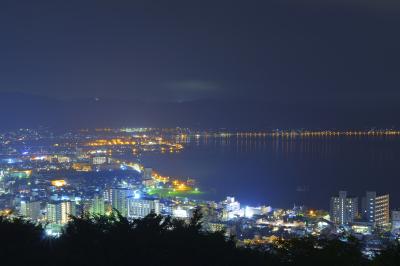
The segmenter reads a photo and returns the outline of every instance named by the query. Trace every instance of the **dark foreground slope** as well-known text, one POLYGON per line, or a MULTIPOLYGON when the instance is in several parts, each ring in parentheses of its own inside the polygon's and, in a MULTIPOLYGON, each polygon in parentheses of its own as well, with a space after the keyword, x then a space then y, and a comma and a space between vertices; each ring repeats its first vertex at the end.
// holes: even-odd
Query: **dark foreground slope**
POLYGON ((179 221, 151 214, 144 219, 129 221, 121 217, 114 216, 108 217, 92 217, 74 218, 68 225, 60 238, 54 239, 46 238, 41 227, 19 219, 0 218, 0 249, 1 265, 174 265, 327 265, 349 266, 366 265, 400 265, 400 249, 396 247, 389 248, 380 255, 373 262, 363 258, 356 241, 351 241, 344 243, 338 240, 318 240, 310 238, 278 242, 276 247, 263 251, 246 248, 237 248, 232 239, 226 239, 222 233, 206 233, 201 230, 200 215, 196 214, 189 224, 179 221))

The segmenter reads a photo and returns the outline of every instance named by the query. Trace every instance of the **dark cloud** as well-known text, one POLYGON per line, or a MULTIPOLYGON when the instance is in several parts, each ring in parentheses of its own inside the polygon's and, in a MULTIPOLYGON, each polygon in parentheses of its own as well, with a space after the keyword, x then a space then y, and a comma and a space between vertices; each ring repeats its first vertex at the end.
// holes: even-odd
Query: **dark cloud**
POLYGON ((229 100, 246 99, 282 102, 309 101, 345 101, 352 100, 365 101, 367 106, 372 98, 383 104, 389 100, 400 100, 400 96, 396 92, 400 86, 399 67, 400 55, 400 37, 397 33, 400 26, 400 16, 396 16, 398 1, 319 0, 233 1, 184 1, 172 0, 159 2, 145 1, 45 1, 41 2, 23 1, 1 1, 0 6, 0 28, 2 35, 0 46, 0 91, 18 91, 55 97, 62 99, 85 97, 93 97, 148 100, 155 101, 177 101, 207 98, 229 100))
POLYGON ((173 98, 179 101, 192 100, 207 98, 211 96, 209 95, 219 96, 223 89, 217 82, 202 80, 181 80, 179 81, 166 82, 163 87, 167 88, 170 98, 173 98))
POLYGON ((208 81, 196 80, 182 80, 184 81, 180 81, 172 82, 167 84, 168 87, 174 90, 181 91, 192 91, 196 92, 213 91, 217 91, 221 88, 220 87, 217 83, 208 81))
POLYGON ((366 7, 375 9, 379 10, 380 9, 385 9, 400 8, 400 2, 396 0, 284 0, 282 1, 294 4, 307 4, 319 6, 327 6, 325 7, 334 6, 341 6, 345 7, 347 6, 366 7))

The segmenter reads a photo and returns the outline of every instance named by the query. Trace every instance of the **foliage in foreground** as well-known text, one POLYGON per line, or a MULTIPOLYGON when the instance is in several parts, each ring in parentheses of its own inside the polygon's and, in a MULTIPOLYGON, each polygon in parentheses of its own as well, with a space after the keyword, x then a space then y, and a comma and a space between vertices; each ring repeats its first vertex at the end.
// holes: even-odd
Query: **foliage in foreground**
POLYGON ((58 239, 45 238, 43 228, 19 218, 9 219, 0 217, 0 253, 2 265, 177 265, 328 265, 400 265, 400 246, 390 247, 372 261, 367 260, 362 256, 358 242, 351 239, 346 243, 339 240, 319 240, 312 238, 295 239, 288 241, 278 241, 277 245, 267 251, 259 251, 252 249, 237 248, 233 239, 226 239, 223 232, 209 233, 201 231, 201 215, 197 211, 189 223, 152 214, 142 219, 130 221, 119 215, 87 217, 74 217, 58 239))

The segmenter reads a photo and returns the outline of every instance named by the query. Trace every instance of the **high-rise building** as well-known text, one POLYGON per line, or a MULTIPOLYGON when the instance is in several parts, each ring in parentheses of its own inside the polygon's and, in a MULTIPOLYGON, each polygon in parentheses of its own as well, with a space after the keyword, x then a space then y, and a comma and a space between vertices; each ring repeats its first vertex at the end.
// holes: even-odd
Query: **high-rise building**
POLYGON ((385 226, 389 225, 390 218, 389 199, 389 194, 378 196, 376 192, 368 191, 362 201, 362 210, 363 218, 367 221, 379 227, 381 226, 385 226))
POLYGON ((60 224, 65 224, 69 221, 71 216, 75 216, 76 214, 76 205, 74 201, 63 201, 59 202, 55 202, 49 203, 47 205, 47 211, 46 216, 47 220, 49 223, 60 224))
POLYGON ((93 215, 104 215, 105 213, 105 206, 104 201, 105 201, 103 197, 101 196, 96 195, 91 201, 90 204, 89 213, 93 215))
POLYGON ((393 211, 392 212, 392 218, 391 222, 392 228, 392 232, 400 232, 400 212, 399 210, 395 210, 393 211))
POLYGON ((152 175, 153 171, 152 168, 144 168, 143 173, 143 178, 144 180, 148 180, 152 179, 152 175))
POLYGON ((42 217, 41 208, 41 203, 38 201, 21 201, 20 204, 20 214, 30 219, 35 221, 40 219, 42 217))
POLYGON ((111 204, 112 198, 112 189, 107 189, 103 191, 103 197, 105 201, 111 204))
POLYGON ((106 193, 104 194, 108 194, 108 198, 110 203, 112 207, 112 209, 116 210, 123 216, 127 216, 128 214, 128 198, 132 196, 133 196, 133 192, 131 189, 125 188, 112 188, 106 193))
POLYGON ((340 191, 338 197, 331 197, 330 207, 330 211, 331 221, 339 225, 345 225, 354 221, 358 214, 358 197, 347 197, 347 191, 340 191))
POLYGON ((240 203, 237 201, 236 201, 234 197, 230 197, 228 196, 224 202, 223 200, 223 206, 224 204, 225 208, 228 212, 239 211, 240 209, 240 203))
POLYGON ((55 203, 47 203, 46 210, 46 219, 49 223, 53 224, 57 223, 57 204, 55 203))
POLYGON ((156 214, 160 214, 160 204, 159 200, 155 199, 136 199, 132 197, 130 198, 129 199, 129 217, 144 217, 153 212, 156 214))
POLYGON ((74 201, 65 201, 60 203, 61 207, 61 224, 65 224, 66 223, 70 220, 70 216, 75 216, 76 214, 76 205, 74 201))

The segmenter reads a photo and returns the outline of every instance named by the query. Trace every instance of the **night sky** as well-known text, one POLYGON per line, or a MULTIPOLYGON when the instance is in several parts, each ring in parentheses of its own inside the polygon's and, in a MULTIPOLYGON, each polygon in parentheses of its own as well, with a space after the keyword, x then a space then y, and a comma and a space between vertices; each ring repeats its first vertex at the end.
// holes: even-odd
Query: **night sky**
POLYGON ((100 98, 139 99, 151 101, 182 101, 202 99, 216 99, 233 100, 242 99, 284 102, 297 101, 327 101, 331 102, 358 101, 368 105, 372 100, 383 105, 388 101, 398 101, 400 80, 400 2, 387 0, 287 1, 174 1, 13 1, 0 2, 0 92, 20 92, 64 99, 100 97, 100 98))

